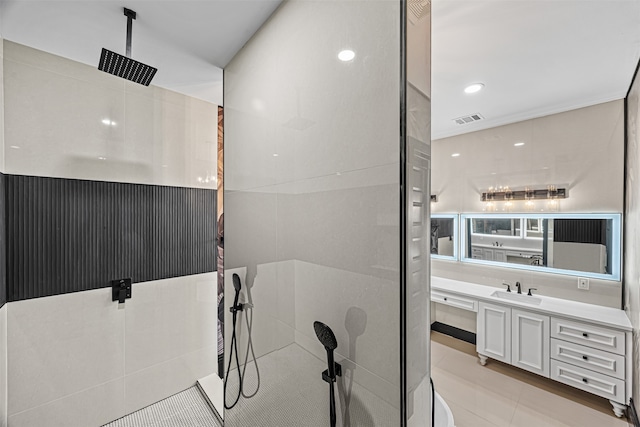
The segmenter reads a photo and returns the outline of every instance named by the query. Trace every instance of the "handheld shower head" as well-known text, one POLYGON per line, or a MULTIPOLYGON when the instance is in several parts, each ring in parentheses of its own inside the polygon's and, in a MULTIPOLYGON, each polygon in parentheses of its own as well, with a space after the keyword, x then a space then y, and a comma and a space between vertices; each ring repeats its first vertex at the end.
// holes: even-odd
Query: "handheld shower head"
POLYGON ((235 290, 235 294, 233 308, 237 307, 240 293, 242 287, 241 280, 238 274, 234 273, 232 276, 233 285, 235 290))
POLYGON ((322 373, 323 380, 329 383, 330 391, 330 427, 336 427, 336 422, 335 393, 333 384, 336 380, 336 373, 341 376, 341 369, 340 365, 334 362, 334 350, 338 347, 336 338, 330 327, 319 321, 314 321, 313 327, 317 337, 322 345, 324 346, 327 354, 328 369, 322 373))
POLYGON ((234 288, 236 292, 238 292, 240 291, 242 286, 241 283, 240 276, 239 278, 238 274, 234 273, 232 277, 233 283, 234 288))
POLYGON ((333 332, 330 327, 323 323, 318 321, 315 321, 313 326, 317 337, 321 343, 327 351, 334 351, 337 347, 337 341, 333 332))

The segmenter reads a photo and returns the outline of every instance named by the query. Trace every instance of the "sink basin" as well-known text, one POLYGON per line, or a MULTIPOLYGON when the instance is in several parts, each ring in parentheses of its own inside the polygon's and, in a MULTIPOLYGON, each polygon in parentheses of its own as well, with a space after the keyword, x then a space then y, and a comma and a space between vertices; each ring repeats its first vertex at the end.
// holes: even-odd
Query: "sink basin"
POLYGON ((509 301, 531 305, 541 305, 542 299, 535 296, 529 296, 525 294, 518 294, 513 292, 499 291, 495 291, 490 296, 509 301))

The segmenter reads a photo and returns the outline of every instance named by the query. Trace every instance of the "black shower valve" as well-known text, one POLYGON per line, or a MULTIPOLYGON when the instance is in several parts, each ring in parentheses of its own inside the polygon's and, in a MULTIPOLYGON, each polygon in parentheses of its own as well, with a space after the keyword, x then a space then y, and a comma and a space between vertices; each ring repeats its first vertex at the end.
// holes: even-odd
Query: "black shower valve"
POLYGON ((125 303, 125 299, 130 299, 132 294, 132 282, 131 278, 120 279, 112 280, 112 301, 117 301, 121 304, 125 303))

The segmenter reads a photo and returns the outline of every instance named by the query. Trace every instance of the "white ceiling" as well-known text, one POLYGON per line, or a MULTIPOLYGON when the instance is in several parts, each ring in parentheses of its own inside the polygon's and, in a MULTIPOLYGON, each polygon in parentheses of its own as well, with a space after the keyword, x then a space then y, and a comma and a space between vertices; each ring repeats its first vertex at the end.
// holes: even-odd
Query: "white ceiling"
POLYGON ((51 0, 0 0, 0 35, 7 39, 97 67, 102 47, 124 54, 126 37, 126 18, 123 13, 124 6, 137 12, 137 19, 133 21, 132 58, 159 69, 152 84, 206 100, 218 105, 223 105, 222 69, 275 10, 282 0, 73 0, 69 1, 51 0))
POLYGON ((432 137, 436 139, 592 105, 625 97, 640 56, 640 0, 432 0, 432 137), (487 120, 459 126, 451 119, 480 112, 487 120), (484 82, 485 89, 473 95, 464 94, 463 89, 473 82, 484 82))

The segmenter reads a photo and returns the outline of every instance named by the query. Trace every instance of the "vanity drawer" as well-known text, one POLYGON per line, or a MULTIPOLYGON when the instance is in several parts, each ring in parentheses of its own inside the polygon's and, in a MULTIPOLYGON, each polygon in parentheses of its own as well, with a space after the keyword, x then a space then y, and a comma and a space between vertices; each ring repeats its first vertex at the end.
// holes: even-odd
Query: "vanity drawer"
POLYGON ((449 305, 458 308, 475 312, 479 311, 478 310, 478 304, 477 300, 476 300, 441 291, 433 290, 431 292, 431 301, 434 302, 449 305))
POLYGON ((624 380, 625 378, 625 360, 624 356, 610 353, 581 345, 556 339, 551 339, 551 358, 561 361, 624 380))
POLYGON ((551 318, 551 337, 572 342, 590 347, 623 355, 625 354, 625 333, 621 331, 605 328, 570 320, 551 318))
POLYGON ((574 387, 617 402, 625 402, 625 381, 614 378, 579 367, 555 360, 551 360, 551 379, 555 380, 574 387))

